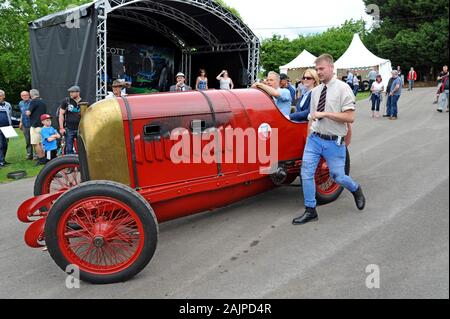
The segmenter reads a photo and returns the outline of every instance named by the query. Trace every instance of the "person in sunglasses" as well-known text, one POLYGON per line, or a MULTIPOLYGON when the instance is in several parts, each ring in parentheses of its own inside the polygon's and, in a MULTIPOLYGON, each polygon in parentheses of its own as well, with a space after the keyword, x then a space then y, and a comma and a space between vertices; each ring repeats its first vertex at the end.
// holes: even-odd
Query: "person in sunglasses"
POLYGON ((320 84, 320 81, 316 71, 313 69, 309 69, 305 71, 302 79, 302 83, 304 87, 304 92, 298 102, 296 106, 296 112, 289 115, 290 121, 301 122, 308 121, 308 116, 310 113, 311 96, 311 92, 314 88, 320 84))

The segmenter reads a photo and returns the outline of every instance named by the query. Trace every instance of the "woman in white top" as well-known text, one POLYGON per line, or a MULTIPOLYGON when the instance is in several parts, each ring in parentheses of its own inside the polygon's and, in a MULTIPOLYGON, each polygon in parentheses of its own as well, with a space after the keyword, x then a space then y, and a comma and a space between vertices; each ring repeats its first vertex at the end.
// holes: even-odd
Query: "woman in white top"
POLYGON ((220 89, 225 90, 229 90, 234 88, 234 84, 232 80, 229 76, 227 71, 225 70, 224 70, 217 76, 216 80, 220 81, 220 89))
POLYGON ((382 98, 382 94, 384 91, 384 86, 382 82, 382 78, 381 75, 377 75, 376 80, 372 85, 371 90, 372 96, 371 94, 372 106, 372 117, 380 117, 379 110, 380 112, 380 106, 382 98))

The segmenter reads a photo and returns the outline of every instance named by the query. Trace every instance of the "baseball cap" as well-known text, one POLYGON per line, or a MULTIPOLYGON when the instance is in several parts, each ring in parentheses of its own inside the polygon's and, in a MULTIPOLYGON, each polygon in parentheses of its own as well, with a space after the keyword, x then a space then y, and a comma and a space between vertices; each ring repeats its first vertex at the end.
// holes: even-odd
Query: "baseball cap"
POLYGON ((51 119, 51 116, 48 114, 44 114, 40 116, 40 120, 43 121, 49 119, 51 119))
POLYGON ((185 74, 181 72, 177 73, 176 77, 185 77, 185 74))
POLYGON ((77 85, 70 87, 68 90, 68 92, 79 92, 81 91, 79 86, 75 86, 77 85))

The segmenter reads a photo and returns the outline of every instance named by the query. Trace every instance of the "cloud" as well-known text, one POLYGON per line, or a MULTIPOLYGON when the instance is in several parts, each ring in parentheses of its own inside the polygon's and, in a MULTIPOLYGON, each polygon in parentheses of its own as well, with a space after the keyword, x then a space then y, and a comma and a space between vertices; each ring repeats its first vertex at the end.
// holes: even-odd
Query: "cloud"
POLYGON ((224 0, 227 4, 237 9, 241 15, 244 21, 255 33, 259 38, 266 38, 270 37, 274 34, 285 36, 291 39, 295 38, 300 34, 306 35, 313 33, 318 33, 326 31, 328 27, 341 25, 347 20, 353 19, 357 20, 362 18, 370 24, 373 18, 365 13, 365 6, 362 0, 345 0, 341 1, 329 0, 318 0, 314 1, 298 0, 284 0, 280 1, 268 0, 224 0))

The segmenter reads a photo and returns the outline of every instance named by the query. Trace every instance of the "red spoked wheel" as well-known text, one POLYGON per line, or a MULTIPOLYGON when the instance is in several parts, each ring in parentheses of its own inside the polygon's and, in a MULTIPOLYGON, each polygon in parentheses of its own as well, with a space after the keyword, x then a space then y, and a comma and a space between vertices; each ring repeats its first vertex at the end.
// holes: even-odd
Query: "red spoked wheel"
POLYGON ((111 182, 96 181, 83 184, 68 191, 56 201, 49 213, 45 228, 45 240, 50 254, 57 264, 65 271, 68 265, 75 265, 80 269, 80 279, 97 284, 105 284, 125 281, 136 275, 146 266, 153 256, 156 246, 158 229, 155 215, 148 203, 135 191, 123 185, 111 182))
MULTIPOLYGON (((318 205, 324 205, 333 202, 338 199, 341 194, 343 190, 343 187, 335 182, 331 176, 329 170, 328 166, 325 160, 322 157, 319 163, 315 174, 316 190, 316 199, 318 205)), ((345 171, 347 175, 350 173, 350 156, 347 149, 346 156, 345 171)))
POLYGON ((70 156, 65 156, 54 159, 45 165, 36 178, 34 186, 34 194, 35 196, 52 193, 63 190, 67 190, 76 186, 81 183, 80 163, 77 155, 68 155, 70 156))

